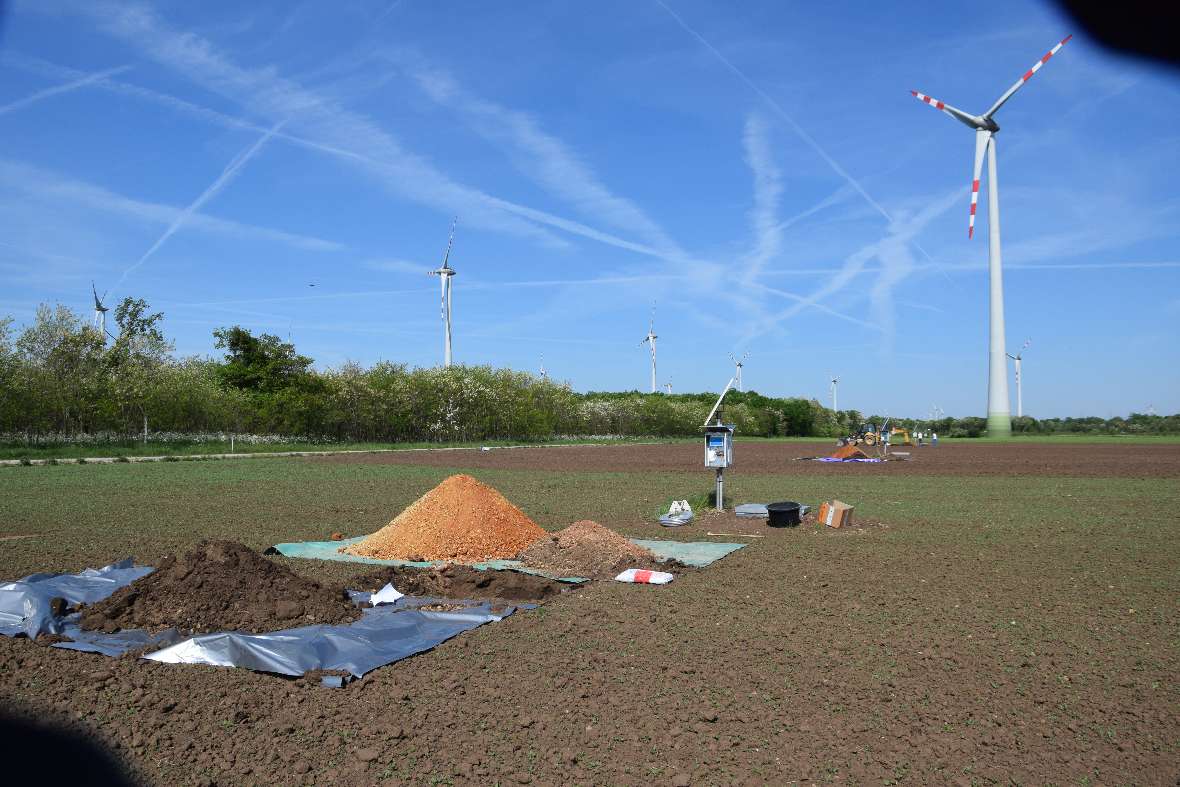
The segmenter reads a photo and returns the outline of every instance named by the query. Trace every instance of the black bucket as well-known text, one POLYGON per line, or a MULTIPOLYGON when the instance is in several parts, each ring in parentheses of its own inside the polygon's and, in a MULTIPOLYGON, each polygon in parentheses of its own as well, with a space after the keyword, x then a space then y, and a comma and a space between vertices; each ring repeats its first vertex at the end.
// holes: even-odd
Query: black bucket
POLYGON ((768 524, 772 527, 794 527, 799 525, 801 521, 800 511, 801 507, 800 503, 787 501, 767 504, 768 518, 768 524))

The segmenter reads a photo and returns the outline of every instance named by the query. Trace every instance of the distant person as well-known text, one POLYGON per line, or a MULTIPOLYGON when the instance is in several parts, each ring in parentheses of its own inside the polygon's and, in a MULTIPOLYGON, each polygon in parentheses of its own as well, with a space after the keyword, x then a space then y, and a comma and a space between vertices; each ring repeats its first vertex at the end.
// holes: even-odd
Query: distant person
POLYGON ((919 431, 916 433, 917 447, 923 447, 923 433, 919 431))
POLYGON ((882 431, 882 439, 883 451, 885 455, 888 455, 890 440, 890 433, 887 428, 882 431))
POLYGON ((938 446, 938 436, 936 432, 932 432, 931 439, 933 448, 938 446))

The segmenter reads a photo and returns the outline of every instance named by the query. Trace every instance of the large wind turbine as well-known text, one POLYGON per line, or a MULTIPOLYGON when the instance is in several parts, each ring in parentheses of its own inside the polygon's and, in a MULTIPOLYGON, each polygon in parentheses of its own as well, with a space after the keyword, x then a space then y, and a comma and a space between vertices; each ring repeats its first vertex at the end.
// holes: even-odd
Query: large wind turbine
POLYGON ((452 277, 456 274, 455 270, 449 267, 449 255, 452 249, 455 229, 457 222, 457 217, 452 224, 442 266, 438 269, 429 272, 430 274, 439 276, 441 285, 441 306, 442 320, 444 324, 444 367, 450 367, 452 358, 452 318, 451 307, 452 277))
POLYGON ((973 236, 983 158, 988 157, 988 187, 990 310, 989 376, 987 419, 988 435, 995 437, 1008 437, 1011 433, 1010 407, 1007 384, 998 187, 996 169, 996 147, 995 136, 1000 129, 993 117, 1001 106, 1039 70, 1073 36, 1067 36, 1039 60, 982 115, 972 115, 916 91, 911 91, 914 96, 975 130, 976 139, 969 221, 969 238, 973 236))
POLYGON ((738 391, 743 391, 742 378, 742 371, 745 361, 748 357, 750 353, 746 352, 740 359, 730 352, 729 356, 735 365, 735 371, 736 387, 738 391))
POLYGON ((1015 364, 1015 380, 1017 391, 1017 416, 1022 418, 1022 385, 1021 368, 1023 351, 1031 344, 1031 339, 1027 339, 1016 355, 1008 354, 1008 357, 1013 359, 1015 364))
POLYGON ((651 320, 649 324, 649 331, 646 337, 640 342, 640 346, 645 343, 650 343, 651 365, 651 393, 657 393, 656 352, 656 344, 657 336, 654 332, 654 314, 655 308, 653 305, 652 310, 651 320))
POLYGON ((105 344, 107 334, 105 324, 106 314, 110 309, 104 305, 103 300, 106 296, 106 291, 102 297, 97 295, 96 288, 92 280, 92 292, 94 300, 94 308, 93 327, 102 337, 105 344))
POLYGON ((830 379, 830 391, 832 403, 832 408, 833 412, 838 412, 837 403, 837 387, 839 382, 839 378, 833 375, 830 379))

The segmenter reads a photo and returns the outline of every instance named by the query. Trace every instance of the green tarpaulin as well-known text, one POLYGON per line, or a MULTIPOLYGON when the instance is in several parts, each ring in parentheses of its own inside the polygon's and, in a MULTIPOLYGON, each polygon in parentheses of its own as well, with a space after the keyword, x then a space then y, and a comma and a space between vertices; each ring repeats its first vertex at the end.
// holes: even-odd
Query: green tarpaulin
MULTIPOLYGON (((277 553, 291 557, 398 566, 429 567, 437 565, 443 561, 415 562, 411 561, 378 559, 342 553, 340 549, 363 539, 365 536, 339 541, 317 541, 280 543, 271 548, 277 553)), ((673 559, 690 566, 703 567, 745 546, 739 543, 689 542, 630 539, 636 544, 650 550, 660 559, 673 559)), ((526 568, 517 560, 495 560, 476 564, 472 567, 481 570, 514 570, 569 582, 584 582, 585 578, 571 577, 555 577, 538 570, 526 568)))

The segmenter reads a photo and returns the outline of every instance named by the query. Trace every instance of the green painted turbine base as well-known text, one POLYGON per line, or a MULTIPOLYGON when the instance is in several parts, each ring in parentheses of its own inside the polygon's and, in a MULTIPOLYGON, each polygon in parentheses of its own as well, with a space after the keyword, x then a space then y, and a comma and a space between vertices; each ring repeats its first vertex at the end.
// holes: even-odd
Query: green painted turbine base
POLYGON ((1003 439, 1010 438, 1012 433, 1011 426, 1011 418, 1010 413, 989 413, 987 420, 987 436, 990 438, 998 438, 1003 439))

